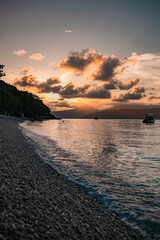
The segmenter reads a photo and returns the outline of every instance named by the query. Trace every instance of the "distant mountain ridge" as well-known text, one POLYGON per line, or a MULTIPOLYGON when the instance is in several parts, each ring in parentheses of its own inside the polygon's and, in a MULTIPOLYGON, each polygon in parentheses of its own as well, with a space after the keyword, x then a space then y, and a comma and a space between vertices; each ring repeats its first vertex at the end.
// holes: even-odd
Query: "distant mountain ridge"
MULTIPOLYGON (((115 109, 117 108, 112 108, 104 110, 98 112, 98 117, 101 119, 142 119, 144 118, 144 114, 149 113, 154 113, 156 118, 156 119, 160 119, 160 107, 158 108, 154 108, 149 107, 145 108, 130 108, 132 109, 127 108, 115 109)), ((85 109, 83 106, 71 110, 61 111, 54 111, 53 114, 54 114, 58 117, 63 118, 77 118, 94 119, 97 114, 97 110, 96 109, 89 106, 88 105, 85 109)))
MULTIPOLYGON (((152 113, 155 114, 156 119, 160 119, 160 108, 146 108, 140 109, 142 108, 136 109, 119 109, 111 108, 111 109, 100 111, 99 110, 98 117, 101 119, 142 119, 144 118, 144 114, 148 113, 152 113)), ((96 112, 89 114, 84 117, 84 118, 91 119, 95 117, 96 113, 96 112)))
POLYGON ((87 105, 83 105, 81 106, 80 106, 74 109, 61 111, 55 111, 51 112, 57 117, 62 118, 83 118, 87 115, 95 112, 96 110, 96 109, 91 107, 87 105))

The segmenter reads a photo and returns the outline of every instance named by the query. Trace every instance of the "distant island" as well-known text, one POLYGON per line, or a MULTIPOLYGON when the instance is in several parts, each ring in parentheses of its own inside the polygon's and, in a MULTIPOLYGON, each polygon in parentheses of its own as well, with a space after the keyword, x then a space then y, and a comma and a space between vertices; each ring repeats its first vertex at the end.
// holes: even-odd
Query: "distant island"
POLYGON ((44 119, 56 119, 56 117, 50 112, 50 108, 44 104, 42 100, 37 96, 33 94, 26 91, 19 91, 16 87, 6 83, 4 81, 0 80, 0 114, 8 115, 17 117, 21 117, 23 116, 27 118, 34 119, 34 120, 39 118, 44 119))
MULTIPOLYGON (((144 114, 148 113, 152 113, 155 114, 156 119, 160 119, 160 107, 154 108, 156 107, 153 108, 149 106, 138 108, 115 108, 115 107, 99 111, 98 110, 98 115, 99 119, 142 119, 144 118, 144 114)), ((87 106, 82 106, 74 109, 62 111, 55 111, 54 113, 57 117, 66 118, 71 118, 82 119, 80 118, 87 119, 94 119, 97 113, 97 110, 94 108, 87 106)))
POLYGON ((84 105, 80 105, 79 107, 73 109, 61 111, 55 111, 52 113, 56 115, 55 116, 62 118, 67 118, 80 119, 85 117, 86 115, 96 112, 96 109, 86 104, 82 104, 84 105))
MULTIPOLYGON (((98 115, 100 119, 143 119, 145 114, 148 113, 153 113, 155 115, 156 119, 160 119, 160 108, 145 108, 129 109, 118 109, 112 108, 110 109, 99 111, 98 115)), ((95 117, 96 113, 92 113, 87 115, 83 118, 90 119, 91 119, 95 117)))

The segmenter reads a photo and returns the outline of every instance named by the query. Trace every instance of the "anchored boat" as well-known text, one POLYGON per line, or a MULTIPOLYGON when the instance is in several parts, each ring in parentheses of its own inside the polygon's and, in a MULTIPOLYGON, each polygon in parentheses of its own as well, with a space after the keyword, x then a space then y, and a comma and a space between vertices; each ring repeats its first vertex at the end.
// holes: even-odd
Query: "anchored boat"
POLYGON ((95 117, 93 118, 96 120, 98 120, 99 119, 98 114, 98 110, 97 108, 97 113, 95 117))
POLYGON ((147 123, 154 124, 155 120, 155 115, 152 113, 149 113, 145 114, 145 119, 144 117, 143 123, 147 123))

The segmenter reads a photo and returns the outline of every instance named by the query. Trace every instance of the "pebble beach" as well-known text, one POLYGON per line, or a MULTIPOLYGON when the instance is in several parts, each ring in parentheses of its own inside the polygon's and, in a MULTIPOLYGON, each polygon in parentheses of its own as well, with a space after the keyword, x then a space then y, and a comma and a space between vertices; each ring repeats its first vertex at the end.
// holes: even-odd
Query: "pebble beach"
POLYGON ((36 152, 34 148, 22 134, 18 127, 18 121, 13 119, 0 118, 0 239, 6 240, 33 239, 53 239, 57 240, 74 239, 101 239, 105 240, 110 239, 115 240, 126 239, 144 239, 140 234, 132 230, 113 213, 86 192, 78 187, 79 186, 67 179, 48 164, 44 162, 36 152))

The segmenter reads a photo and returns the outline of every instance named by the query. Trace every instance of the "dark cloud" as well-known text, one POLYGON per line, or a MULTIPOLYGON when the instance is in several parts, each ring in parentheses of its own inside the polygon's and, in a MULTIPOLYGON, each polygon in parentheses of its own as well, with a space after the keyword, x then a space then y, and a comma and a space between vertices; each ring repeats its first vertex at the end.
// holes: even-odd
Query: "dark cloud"
POLYGON ((59 95, 62 99, 79 98, 89 98, 106 99, 111 98, 111 93, 106 89, 105 89, 103 85, 98 87, 92 87, 88 85, 86 85, 79 87, 75 85, 72 83, 68 83, 68 84, 64 86, 59 85, 52 87, 54 86, 46 86, 42 88, 39 89, 41 89, 40 92, 46 93, 50 92, 59 94, 59 95))
POLYGON ((57 85, 57 86, 52 87, 52 91, 50 92, 55 93, 59 93, 62 88, 62 86, 61 85, 57 85))
POLYGON ((61 87, 53 86, 59 84, 62 82, 58 79, 60 78, 54 78, 52 77, 43 82, 39 82, 36 77, 35 77, 31 75, 27 76, 25 76, 20 79, 16 80, 14 84, 21 87, 36 87, 40 93, 49 93, 55 91, 59 91, 59 88, 61 87))
POLYGON ((26 75, 31 71, 34 69, 31 67, 24 67, 21 72, 21 74, 25 76, 26 75))
POLYGON ((103 90, 98 91, 94 90, 89 91, 86 95, 86 98, 103 99, 107 99, 111 98, 111 93, 109 91, 103 90))
POLYGON ((152 95, 148 97, 148 100, 159 100, 160 99, 160 95, 158 96, 152 95))
POLYGON ((102 99, 106 99, 111 98, 111 93, 102 86, 98 87, 90 87, 89 85, 85 85, 81 87, 78 87, 71 83, 70 83, 63 87, 62 86, 58 94, 63 98, 89 98, 102 99))
POLYGON ((93 49, 88 49, 90 50, 83 51, 79 53, 72 53, 64 60, 58 63, 57 66, 62 69, 69 71, 72 71, 77 74, 81 74, 86 73, 84 72, 88 70, 88 68, 91 64, 95 66, 96 68, 95 73, 90 76, 92 80, 110 81, 118 74, 119 74, 124 71, 124 63, 129 61, 127 59, 123 60, 117 57, 113 56, 108 57, 102 54, 97 52, 93 49), (119 67, 119 69, 116 68, 119 67))
MULTIPOLYGON (((111 96, 110 92, 106 89, 106 85, 104 88, 104 85, 99 87, 92 87, 88 85, 86 85, 79 87, 75 85, 72 83, 68 83, 68 84, 64 86, 60 85, 61 81, 60 82, 59 78, 50 78, 45 81, 46 82, 41 82, 37 81, 36 77, 34 77, 31 75, 29 76, 25 76, 22 78, 16 81, 15 84, 16 85, 23 87, 35 87, 38 91, 40 93, 47 93, 60 94, 58 95, 62 98, 60 99, 79 98, 97 98, 101 99, 106 98, 106 99, 111 97, 111 96)), ((112 86, 107 85, 110 87, 112 86)))
POLYGON ((27 76, 25 76, 20 79, 16 79, 15 83, 13 84, 16 85, 17 85, 21 87, 36 87, 37 86, 39 82, 36 80, 37 78, 31 75, 27 76))
POLYGON ((46 84, 51 85, 60 84, 61 82, 62 81, 58 78, 50 77, 52 78, 50 78, 46 80, 46 84))
POLYGON ((64 100, 63 101, 59 100, 57 101, 52 101, 48 103, 48 106, 52 109, 59 107, 64 108, 73 108, 73 104, 71 104, 68 102, 64 100))
POLYGON ((59 91, 58 88, 59 90, 59 85, 57 86, 52 86, 55 85, 59 84, 62 82, 58 79, 60 78, 50 78, 48 79, 44 82, 42 82, 37 85, 37 89, 39 89, 39 92, 42 93, 49 93, 55 91, 59 91))
POLYGON ((59 62, 57 66, 62 69, 66 69, 68 71, 73 71, 78 74, 80 74, 84 72, 87 68, 93 61, 93 56, 91 54, 87 54, 88 51, 83 50, 83 51, 79 53, 75 52, 71 53, 70 57, 69 55, 65 60, 59 62))
POLYGON ((110 57, 104 57, 101 63, 97 64, 97 68, 96 72, 90 77, 94 80, 99 80, 104 81, 111 82, 116 75, 121 73, 123 68, 122 66, 124 62, 119 58, 112 56, 110 57), (117 70, 117 67, 122 67, 121 69, 117 70))
POLYGON ((105 88, 103 84, 102 86, 100 86, 93 88, 86 93, 85 97, 87 98, 102 99, 107 99, 111 98, 111 93, 106 89, 105 88))
POLYGON ((131 80, 126 83, 123 82, 118 80, 113 80, 109 83, 103 85, 105 89, 112 90, 117 89, 124 90, 128 90, 132 88, 136 85, 141 81, 138 77, 137 79, 135 79, 131 80))
MULTIPOLYGON (((45 81, 39 82, 36 77, 31 76, 24 76, 23 78, 19 79, 14 84, 23 87, 35 87, 39 93, 49 93, 58 94, 61 99, 65 99, 74 98, 82 98, 105 99, 111 99, 111 94, 110 90, 118 89, 123 90, 128 90, 132 88, 140 82, 140 79, 134 79, 125 83, 119 80, 116 80, 115 76, 123 71, 124 66, 124 62, 129 60, 122 60, 114 56, 108 57, 96 52, 92 49, 83 51, 80 53, 73 53, 63 61, 58 64, 62 66, 61 67, 74 69, 76 71, 80 70, 82 73, 91 63, 95 63, 96 69, 95 74, 91 76, 95 80, 99 80, 107 82, 101 86, 97 86, 85 85, 80 87, 73 84, 74 83, 69 83, 64 86, 61 85, 62 82, 59 78, 51 77, 45 81)), ((139 99, 143 97, 143 93, 142 88, 135 88, 135 89, 125 94, 121 94, 118 99, 114 99, 114 101, 127 101, 131 99, 139 99)))
POLYGON ((117 81, 113 81, 112 83, 105 84, 103 85, 106 90, 113 90, 117 88, 116 85, 117 85, 117 81))
POLYGON ((119 82, 117 85, 120 90, 128 90, 132 88, 140 82, 140 78, 138 78, 136 79, 130 80, 129 82, 125 83, 119 82))
POLYGON ((77 98, 84 97, 85 95, 86 90, 89 88, 89 85, 85 85, 81 87, 77 87, 73 84, 72 83, 68 83, 66 86, 62 87, 61 88, 59 92, 59 95, 63 98, 77 98))
POLYGON ((117 98, 112 100, 114 101, 125 102, 131 100, 139 100, 144 97, 145 97, 145 88, 143 87, 138 87, 134 89, 133 90, 128 92, 129 93, 123 94, 122 94, 117 98))

